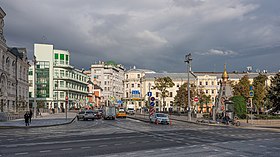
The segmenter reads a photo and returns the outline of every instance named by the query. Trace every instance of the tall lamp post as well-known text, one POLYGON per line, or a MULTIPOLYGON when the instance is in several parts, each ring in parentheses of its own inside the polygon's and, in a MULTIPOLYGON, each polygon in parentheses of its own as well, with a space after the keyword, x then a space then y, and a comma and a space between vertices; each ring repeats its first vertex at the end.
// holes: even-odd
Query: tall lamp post
POLYGON ((34 54, 33 58, 34 66, 34 78, 33 76, 34 84, 34 107, 33 105, 34 109, 34 112, 33 110, 34 116, 32 117, 37 118, 37 100, 36 102, 37 94, 37 79, 36 68, 37 64, 36 66, 37 60, 36 62, 36 57, 34 54))
POLYGON ((188 80, 187 82, 188 84, 187 88, 188 92, 188 121, 191 121, 191 110, 190 95, 190 79, 189 75, 191 70, 191 62, 192 60, 191 53, 187 54, 185 57, 185 61, 187 65, 187 71, 188 80))

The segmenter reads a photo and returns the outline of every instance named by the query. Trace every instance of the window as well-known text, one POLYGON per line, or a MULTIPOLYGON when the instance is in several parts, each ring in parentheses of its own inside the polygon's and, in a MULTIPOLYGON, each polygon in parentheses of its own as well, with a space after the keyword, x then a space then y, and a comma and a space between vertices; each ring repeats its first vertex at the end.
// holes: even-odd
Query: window
POLYGON ((140 78, 140 74, 137 74, 137 78, 140 78))
POLYGON ((128 79, 128 75, 126 75, 126 79, 128 79))
POLYGON ((58 55, 59 54, 55 53, 55 59, 58 59, 58 55))
POLYGON ((214 90, 212 90, 212 94, 214 94, 214 90))
POLYGON ((208 84, 207 80, 205 84, 208 85, 208 84))
POLYGON ((129 84, 126 84, 126 88, 130 87, 129 86, 129 84))
POLYGON ((156 93, 156 97, 159 97, 159 93, 157 91, 156 93))
POLYGON ((199 85, 202 85, 202 82, 200 80, 199 85))
POLYGON ((212 81, 212 85, 214 85, 214 81, 212 81))
POLYGON ((29 87, 32 87, 33 85, 33 80, 29 80, 29 87))
POLYGON ((171 92, 169 93, 170 97, 173 97, 173 93, 171 92))
POLYGON ((208 94, 208 90, 206 90, 206 94, 208 94))
POLYGON ((60 81, 60 87, 64 87, 64 81, 60 81))
POLYGON ((33 69, 31 69, 28 71, 28 75, 33 75, 33 69))
POLYGON ((64 77, 64 70, 60 70, 60 77, 64 77))
POLYGON ((132 83, 131 85, 133 89, 134 85, 134 84, 132 83))
POLYGON ((60 60, 64 60, 64 54, 60 54, 60 60))
POLYGON ((64 100, 64 92, 60 92, 60 98, 63 98, 64 100))
POLYGON ((66 60, 68 63, 69 58, 68 54, 67 56, 66 54, 66 60))
POLYGON ((178 89, 179 88, 179 84, 177 84, 178 89))
POLYGON ((138 88, 140 88, 140 84, 138 84, 138 88))

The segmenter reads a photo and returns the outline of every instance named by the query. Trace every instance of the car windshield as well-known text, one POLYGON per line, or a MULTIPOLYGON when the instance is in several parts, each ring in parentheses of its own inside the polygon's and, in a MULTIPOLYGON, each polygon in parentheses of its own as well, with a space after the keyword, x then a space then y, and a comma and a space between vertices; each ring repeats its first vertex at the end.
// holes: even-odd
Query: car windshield
POLYGON ((89 110, 90 111, 86 111, 86 113, 93 113, 93 111, 89 110))
POLYGON ((158 114, 155 116, 160 117, 168 117, 164 114, 158 114))

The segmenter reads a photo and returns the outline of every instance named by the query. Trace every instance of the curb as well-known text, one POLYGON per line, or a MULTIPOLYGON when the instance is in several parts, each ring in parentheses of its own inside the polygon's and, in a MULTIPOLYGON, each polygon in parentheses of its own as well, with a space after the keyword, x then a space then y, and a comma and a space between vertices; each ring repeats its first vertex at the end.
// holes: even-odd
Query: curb
POLYGON ((49 127, 55 126, 66 125, 70 124, 74 122, 76 118, 76 115, 72 120, 64 123, 54 124, 47 125, 35 126, 0 126, 0 129, 13 129, 26 128, 24 129, 34 128, 49 127))

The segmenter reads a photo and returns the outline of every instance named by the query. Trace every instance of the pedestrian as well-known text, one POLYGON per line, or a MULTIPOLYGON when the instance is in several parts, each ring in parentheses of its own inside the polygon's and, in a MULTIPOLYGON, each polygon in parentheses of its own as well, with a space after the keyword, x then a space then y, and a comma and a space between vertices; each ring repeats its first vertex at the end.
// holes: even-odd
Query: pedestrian
POLYGON ((29 115, 29 122, 31 125, 31 121, 33 114, 32 110, 30 109, 29 113, 28 117, 29 115))
POLYGON ((40 115, 41 117, 41 113, 39 108, 37 108, 37 112, 39 116, 40 115))
POLYGON ((29 126, 29 119, 30 121, 29 116, 29 112, 27 111, 24 116, 25 124, 27 126, 29 126))

